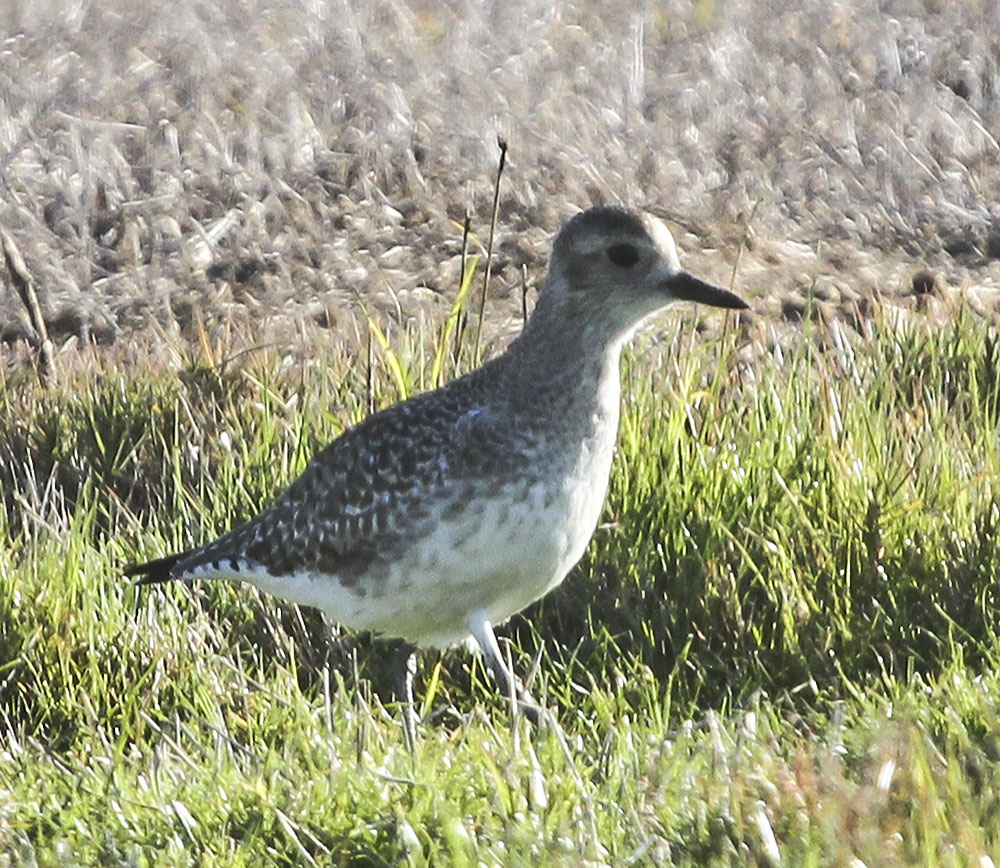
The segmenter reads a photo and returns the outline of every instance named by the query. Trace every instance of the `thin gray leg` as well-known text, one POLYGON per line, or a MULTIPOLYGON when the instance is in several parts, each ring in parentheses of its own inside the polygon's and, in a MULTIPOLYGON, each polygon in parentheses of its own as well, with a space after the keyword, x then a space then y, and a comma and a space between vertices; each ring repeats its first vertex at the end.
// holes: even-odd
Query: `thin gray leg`
POLYGON ((416 744, 416 732, 418 721, 413 698, 413 682, 417 667, 417 649, 412 645, 404 644, 399 651, 399 660, 401 664, 400 673, 399 693, 403 702, 403 718, 404 734, 408 750, 413 755, 416 744))
POLYGON ((487 662, 500 691, 511 702, 512 712, 516 716, 519 707, 533 724, 538 725, 543 715, 543 710, 517 680, 500 649, 490 621, 484 614, 477 613, 469 619, 469 627, 487 662))

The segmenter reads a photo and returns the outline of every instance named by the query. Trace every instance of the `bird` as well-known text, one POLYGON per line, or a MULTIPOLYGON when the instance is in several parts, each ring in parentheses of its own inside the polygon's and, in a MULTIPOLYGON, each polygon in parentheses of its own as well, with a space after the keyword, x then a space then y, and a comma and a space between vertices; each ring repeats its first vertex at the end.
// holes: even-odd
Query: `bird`
POLYGON ((176 580, 214 579, 247 582, 272 595, 322 610, 328 618, 346 627, 404 641, 407 651, 404 681, 409 742, 415 725, 412 691, 416 647, 467 645, 482 652, 501 693, 535 722, 543 714, 500 651, 494 628, 558 586, 583 555, 599 521, 609 482, 620 411, 619 361, 623 345, 648 318, 677 302, 691 302, 739 311, 749 306, 739 295, 695 277, 680 266, 675 242, 665 223, 648 212, 616 206, 599 206, 577 213, 558 231, 534 309, 521 332, 502 353, 455 380, 374 413, 320 450, 297 479, 259 514, 204 545, 124 569, 141 586, 176 580))

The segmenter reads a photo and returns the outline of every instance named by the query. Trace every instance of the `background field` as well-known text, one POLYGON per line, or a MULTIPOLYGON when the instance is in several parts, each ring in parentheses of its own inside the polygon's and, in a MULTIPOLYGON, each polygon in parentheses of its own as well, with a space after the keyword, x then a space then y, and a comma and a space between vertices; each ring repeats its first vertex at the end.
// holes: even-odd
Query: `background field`
MULTIPOLYGON (((598 4, 177 3, 169 16, 151 4, 10 2, 0 12, 0 226, 25 258, 55 350, 46 385, 36 377, 37 337, 12 286, 0 293, 0 860, 2 865, 535 864, 991 866, 1000 852, 1000 640, 997 633, 1000 499, 1000 365, 996 305, 1000 276, 1000 14, 995 3, 653 4, 609 10, 598 4), (693 271, 738 288, 755 309, 739 319, 689 311, 663 318, 627 355, 621 443, 604 520, 585 559, 561 588, 503 628, 517 665, 555 714, 555 726, 514 730, 479 663, 461 651, 420 658, 425 718, 415 756, 407 755, 392 692, 392 647, 238 586, 171 587, 140 594, 119 576, 123 564, 203 540, 260 507, 331 437, 375 408, 432 385, 432 361, 461 278, 463 216, 470 213, 469 253, 484 252, 500 135, 510 144, 487 309, 486 352, 494 352, 520 327, 523 284, 530 308, 552 231, 574 210, 602 200, 645 206, 669 219, 693 271), (382 349, 363 310, 388 337, 382 349)), ((466 329, 458 357, 445 353, 448 378, 469 366, 473 329, 466 329)))
MULTIPOLYGON (((443 315, 459 282, 461 223, 467 209, 480 243, 489 222, 498 135, 510 143, 494 273, 495 319, 519 310, 522 267, 537 281, 551 233, 575 210, 603 200, 647 207, 673 220, 691 268, 727 283, 738 254, 740 284, 753 290, 756 311, 778 322, 798 319, 809 295, 845 317, 880 294, 913 306, 912 275, 926 265, 952 290, 972 289, 975 301, 992 310, 1000 284, 1000 7, 994 2, 804 2, 519 3, 179 0, 165 16, 158 4, 115 0, 11 0, 0 11, 0 184, 0 219, 39 278, 54 334, 133 346, 154 321, 174 340, 193 340, 195 314, 245 330, 251 322, 288 347, 305 320, 331 328, 325 342, 342 343, 357 327, 356 292, 389 318, 443 315)), ((0 298, 0 334, 10 340, 26 332, 17 299, 0 298)))

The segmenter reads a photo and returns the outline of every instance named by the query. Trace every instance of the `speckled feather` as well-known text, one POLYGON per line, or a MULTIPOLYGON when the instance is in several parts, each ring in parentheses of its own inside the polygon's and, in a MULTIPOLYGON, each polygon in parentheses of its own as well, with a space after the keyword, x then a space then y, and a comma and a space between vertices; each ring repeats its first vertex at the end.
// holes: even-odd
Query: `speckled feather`
POLYGON ((523 460, 522 449, 510 439, 498 450, 490 441, 497 437, 495 396, 496 365, 488 365, 434 392, 423 394, 374 414, 323 449, 294 483, 262 514, 181 560, 171 573, 179 579, 217 561, 244 562, 249 566, 259 565, 275 576, 306 572, 335 576, 345 586, 354 587, 381 562, 391 562, 400 550, 425 534, 432 506, 443 501, 451 504, 469 499, 483 479, 508 473, 523 460))

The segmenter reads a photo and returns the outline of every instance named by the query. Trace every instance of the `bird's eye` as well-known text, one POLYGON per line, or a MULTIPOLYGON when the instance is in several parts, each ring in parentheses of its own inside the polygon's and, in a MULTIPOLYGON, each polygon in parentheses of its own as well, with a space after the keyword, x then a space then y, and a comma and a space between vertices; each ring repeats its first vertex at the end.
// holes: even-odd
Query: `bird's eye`
POLYGON ((607 253, 609 260, 614 264, 620 267, 627 268, 636 264, 640 258, 639 252, 635 246, 625 243, 613 244, 608 248, 607 253))

